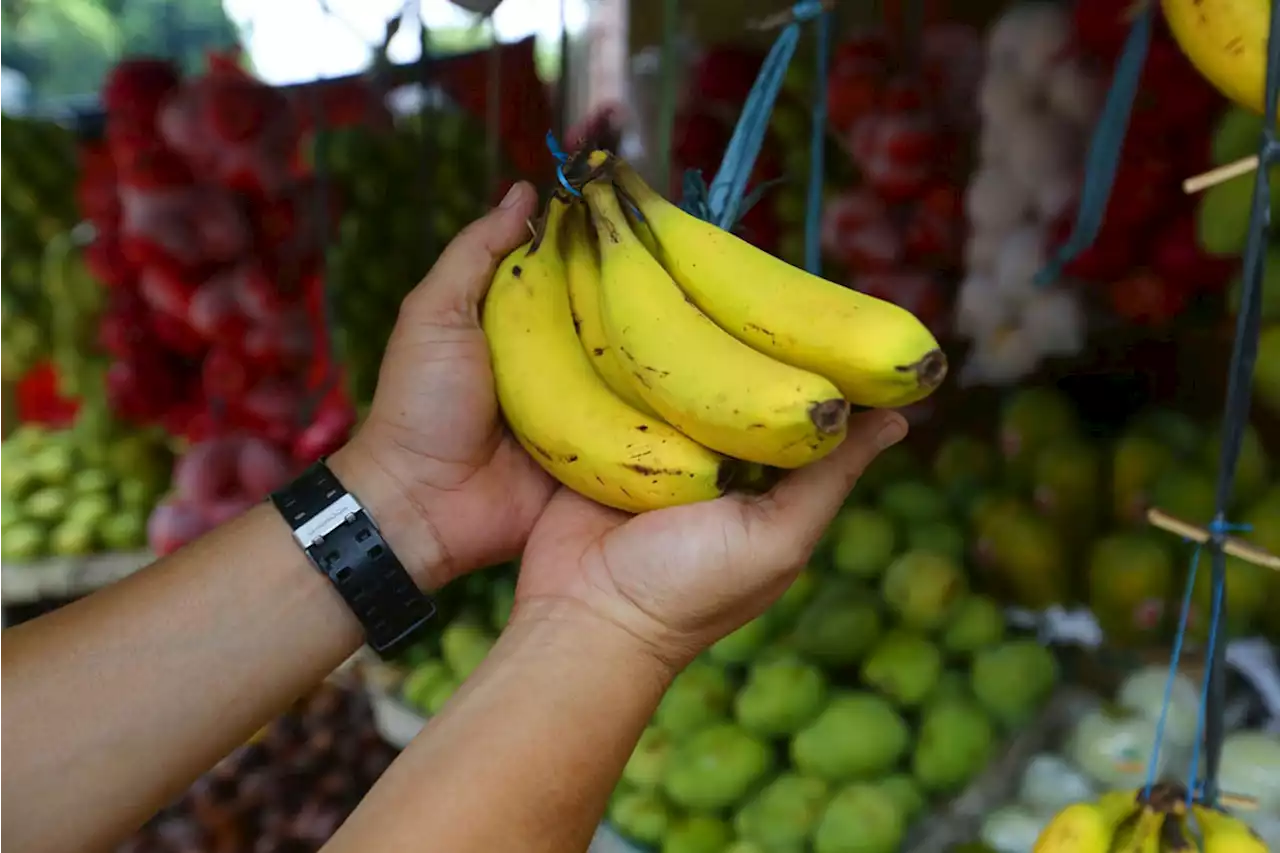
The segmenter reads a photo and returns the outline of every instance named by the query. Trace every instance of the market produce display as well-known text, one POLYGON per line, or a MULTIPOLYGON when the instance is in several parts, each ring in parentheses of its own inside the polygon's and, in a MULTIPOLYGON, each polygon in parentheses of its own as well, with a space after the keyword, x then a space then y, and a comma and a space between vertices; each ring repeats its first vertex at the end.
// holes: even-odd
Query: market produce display
POLYGON ((29 425, 18 428, 0 447, 0 496, 3 500, 3 535, 0 539, 0 554, 6 562, 31 562, 47 557, 77 557, 105 551, 137 551, 145 547, 147 516, 168 485, 172 461, 164 436, 153 430, 135 430, 103 422, 95 412, 86 409, 69 430, 51 431, 29 425))
POLYGON ((353 127, 330 132, 315 143, 316 156, 323 159, 326 176, 336 191, 343 211, 335 242, 330 246, 325 274, 333 305, 332 320, 353 397, 360 403, 371 401, 382 356, 402 300, 434 262, 439 252, 465 225, 485 212, 488 181, 483 126, 452 107, 429 105, 413 115, 398 117, 392 129, 353 127))
POLYGON ((48 354, 52 310, 56 307, 43 289, 43 261, 45 245, 76 223, 75 171, 67 165, 76 162, 74 134, 56 123, 18 118, 5 113, 0 119, 0 131, 6 141, 0 161, 0 264, 0 294, 4 299, 0 323, 4 381, 17 381, 48 354))
POLYGON ((906 307, 938 334, 946 328, 955 271, 960 263, 963 232, 962 186, 969 169, 977 84, 983 63, 980 38, 973 28, 953 23, 931 23, 918 33, 919 60, 906 57, 899 42, 876 30, 844 39, 836 48, 827 82, 829 124, 855 174, 850 187, 831 196, 825 206, 822 228, 823 250, 829 262, 844 269, 849 287, 906 307))
MULTIPOLYGON (((980 586, 1004 601, 1036 610, 1055 604, 1087 603, 1103 629, 1109 646, 1153 647, 1170 638, 1190 550, 1174 538, 1147 525, 1145 512, 1151 505, 1195 524, 1205 525, 1213 518, 1219 435, 1216 427, 1175 411, 1156 409, 1141 412, 1115 434, 1093 435, 1067 396, 1050 387, 1033 387, 1011 393, 1005 401, 994 436, 955 435, 942 442, 932 464, 935 485, 960 502, 968 522, 964 536, 980 586)), ((1240 535, 1274 552, 1280 543, 1280 483, 1256 428, 1246 429, 1231 516, 1252 526, 1240 535)), ((1228 558, 1228 630, 1232 636, 1245 636, 1271 624, 1280 608, 1280 580, 1274 573, 1237 558, 1228 558)), ((1209 572, 1198 572, 1189 629, 1193 640, 1205 639, 1212 602, 1209 572)))
POLYGON ((1195 736, 1201 690, 1187 673, 1178 674, 1172 685, 1157 776, 1160 781, 1149 799, 1142 794, 1156 741, 1169 672, 1166 665, 1143 667, 1129 675, 1120 685, 1112 703, 1097 703, 1068 729, 1059 751, 1042 752, 1031 758, 1021 772, 1015 800, 995 808, 984 817, 979 839, 997 853, 1015 853, 1114 849, 1113 842, 1133 841, 1135 833, 1145 833, 1153 837, 1141 849, 1168 851, 1193 849, 1174 842, 1196 841, 1196 849, 1234 849, 1259 851, 1272 848, 1280 838, 1276 807, 1280 781, 1280 736, 1245 728, 1230 732, 1224 742, 1220 781, 1225 792, 1256 798, 1257 808, 1241 809, 1234 816, 1205 814, 1203 805, 1192 809, 1200 831, 1190 824, 1185 806, 1187 769, 1195 736), (1221 845, 1220 835, 1242 834, 1236 845, 1221 845), (1247 843, 1250 830, 1256 834, 1251 846, 1247 843))
MULTIPOLYGON (((1051 653, 1032 640, 1009 635, 998 603, 968 589, 959 519, 949 512, 945 499, 919 482, 898 483, 893 458, 868 476, 855 498, 839 515, 806 570, 770 610, 716 644, 676 678, 642 737, 609 806, 608 819, 613 828, 640 847, 679 853, 726 849, 734 839, 746 850, 895 851, 911 825, 968 784, 996 754, 1005 735, 1032 720, 1057 684, 1057 665, 1051 653)), ((426 717, 439 712, 461 683, 483 661, 509 617, 514 597, 516 566, 489 568, 447 588, 442 612, 456 615, 401 656, 396 690, 405 703, 426 717)))
POLYGON ((510 428, 536 461, 568 486, 606 505, 636 511, 710 499, 741 480, 730 457, 756 465, 796 468, 822 457, 843 440, 849 405, 901 406, 927 396, 945 377, 946 361, 931 334, 907 311, 811 276, 684 212, 648 188, 624 162, 597 151, 583 167, 608 171, 584 183, 591 223, 569 230, 568 221, 588 215, 567 196, 553 196, 535 240, 512 252, 497 269, 481 318, 489 342, 499 401, 510 428), (599 310, 609 350, 587 349, 578 337, 566 271, 565 240, 588 239, 593 230, 600 251, 599 272, 589 268, 594 246, 576 254, 575 274, 595 276, 599 310), (619 190, 635 202, 653 239, 636 237, 608 175, 616 176, 619 190), (606 383, 622 381, 660 418, 634 409, 606 383), (610 353, 623 370, 596 369, 592 364, 610 353), (756 285, 750 292, 739 287, 747 274, 756 285), (656 257, 644 243, 660 247, 656 257))
MULTIPOLYGON (((206 73, 183 80, 167 62, 145 59, 123 61, 109 76, 101 93, 107 113, 105 145, 87 154, 80 187, 81 212, 96 226, 95 240, 87 250, 90 269, 111 291, 100 335, 113 360, 106 379, 113 408, 127 419, 159 425, 194 442, 215 433, 246 430, 293 451, 320 409, 350 409, 323 384, 337 371, 330 363, 323 325, 316 321, 322 247, 329 232, 322 189, 297 162, 301 128, 287 97, 247 75, 232 59, 214 57, 206 73)), ((345 437, 346 424, 330 430, 320 452, 330 450, 345 437)))
POLYGON ((1102 0, 1084 0, 1071 6, 1046 2, 1022 3, 1006 11, 988 30, 986 75, 978 99, 983 121, 980 162, 966 193, 969 226, 965 270, 955 309, 955 331, 974 344, 961 378, 974 383, 1008 385, 1030 374, 1044 358, 1078 355, 1084 346, 1090 307, 1103 307, 1127 323, 1161 326, 1184 314, 1204 297, 1219 293, 1236 266, 1197 247, 1194 200, 1181 191, 1181 180, 1205 169, 1210 142, 1205 129, 1222 106, 1222 99, 1197 75, 1163 25, 1155 29, 1102 227, 1093 244, 1065 267, 1065 277, 1054 286, 1038 286, 1033 279, 1068 236, 1076 220, 1085 151, 1098 117, 1107 74, 1115 65, 1129 22, 1122 8, 1102 0))
POLYGON ((265 729, 249 743, 227 757, 117 849, 117 853, 186 853, 197 850, 274 851, 318 851, 342 824, 395 757, 395 751, 378 737, 369 709, 359 692, 328 683, 265 729))

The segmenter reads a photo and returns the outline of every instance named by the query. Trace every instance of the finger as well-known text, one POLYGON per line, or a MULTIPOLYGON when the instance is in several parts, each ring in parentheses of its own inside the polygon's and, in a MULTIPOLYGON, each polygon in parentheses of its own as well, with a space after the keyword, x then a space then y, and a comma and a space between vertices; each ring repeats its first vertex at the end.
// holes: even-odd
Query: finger
POLYGON ((530 238, 527 222, 536 207, 537 193, 529 183, 519 182, 512 186, 499 205, 461 231, 448 245, 426 277, 405 299, 405 311, 415 321, 447 326, 456 325, 474 325, 478 319, 478 306, 488 288, 495 268, 508 253, 530 238))
POLYGON ((865 412, 851 419, 846 437, 840 447, 822 460, 790 474, 771 491, 754 502, 752 523, 762 522, 796 537, 796 541, 807 543, 816 541, 840 507, 864 470, 880 452, 901 440, 907 433, 907 422, 899 413, 888 411, 865 412))

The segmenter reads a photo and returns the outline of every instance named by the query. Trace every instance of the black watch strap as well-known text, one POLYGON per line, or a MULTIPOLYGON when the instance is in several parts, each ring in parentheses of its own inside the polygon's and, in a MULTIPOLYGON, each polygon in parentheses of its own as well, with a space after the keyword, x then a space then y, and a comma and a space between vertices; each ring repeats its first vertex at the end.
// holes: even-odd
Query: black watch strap
POLYGON ((381 655, 389 655, 402 648, 437 611, 433 599, 421 591, 383 538, 373 519, 354 495, 349 493, 323 461, 317 461, 293 482, 270 495, 273 504, 288 523, 296 540, 316 567, 329 578, 364 628, 367 643, 381 655))

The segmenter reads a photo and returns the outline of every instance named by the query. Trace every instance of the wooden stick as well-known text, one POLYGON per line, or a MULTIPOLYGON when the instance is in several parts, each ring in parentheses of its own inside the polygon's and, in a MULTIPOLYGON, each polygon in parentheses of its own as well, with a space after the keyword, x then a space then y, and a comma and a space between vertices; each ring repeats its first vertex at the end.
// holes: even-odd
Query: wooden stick
MULTIPOLYGON (((1154 526, 1200 544, 1207 544, 1213 538, 1206 529, 1168 514, 1157 508, 1150 508, 1147 512, 1147 521, 1154 526)), ((1267 550, 1234 536, 1227 536, 1223 542, 1222 549, 1224 553, 1271 570, 1280 571, 1280 556, 1273 555, 1267 550)))
MULTIPOLYGON (((779 28, 792 22, 795 18, 792 10, 788 9, 764 17, 748 23, 749 30, 765 31, 779 28)), ((835 6, 834 0, 823 0, 821 7, 824 12, 830 12, 835 6)))
POLYGON ((1251 155, 1184 180, 1182 187, 1185 194, 1194 194, 1237 177, 1251 173, 1257 169, 1260 161, 1258 155, 1251 155))
POLYGON ((1246 795, 1221 792, 1218 797, 1220 805, 1240 810, 1251 811, 1258 809, 1258 802, 1255 797, 1246 795))

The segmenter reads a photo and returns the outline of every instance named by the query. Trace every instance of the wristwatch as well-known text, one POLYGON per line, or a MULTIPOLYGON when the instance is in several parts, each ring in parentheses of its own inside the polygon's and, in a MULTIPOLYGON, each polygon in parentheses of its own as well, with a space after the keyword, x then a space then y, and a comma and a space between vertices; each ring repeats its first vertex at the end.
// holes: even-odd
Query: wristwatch
POLYGON ((372 517, 353 494, 347 491, 322 459, 288 485, 271 494, 270 500, 291 528, 293 536, 315 567, 327 576, 362 625, 368 645, 384 657, 392 655, 412 639, 437 611, 433 599, 421 591, 384 539, 372 517))

